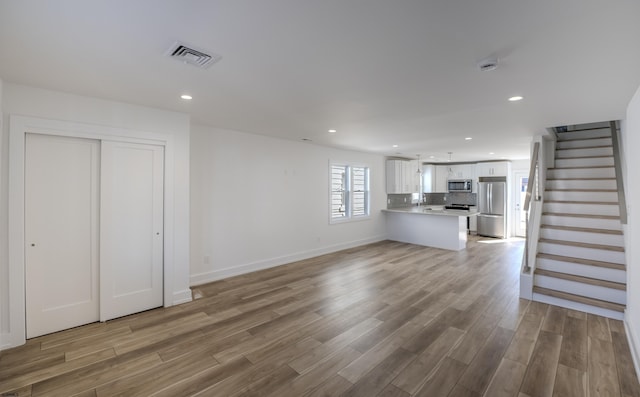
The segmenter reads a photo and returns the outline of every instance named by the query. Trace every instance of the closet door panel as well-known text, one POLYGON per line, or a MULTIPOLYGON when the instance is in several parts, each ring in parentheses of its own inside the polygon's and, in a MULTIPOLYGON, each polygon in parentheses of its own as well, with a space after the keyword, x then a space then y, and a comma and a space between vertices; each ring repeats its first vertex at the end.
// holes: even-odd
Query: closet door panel
POLYGON ((98 250, 98 229, 100 142, 95 140, 31 134, 26 134, 25 151, 25 267, 26 317, 27 339, 97 321, 99 317, 98 250))
POLYGON ((102 141, 101 191, 101 231, 100 235, 101 310, 100 317, 103 321, 157 307, 163 306, 163 203, 164 151, 162 146, 102 141))

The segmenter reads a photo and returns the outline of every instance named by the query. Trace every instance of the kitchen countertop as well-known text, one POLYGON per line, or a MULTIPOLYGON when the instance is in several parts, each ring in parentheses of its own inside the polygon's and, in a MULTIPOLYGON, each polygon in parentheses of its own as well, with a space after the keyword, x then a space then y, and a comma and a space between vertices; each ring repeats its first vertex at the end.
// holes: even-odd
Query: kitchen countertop
POLYGON ((388 212, 405 213, 417 214, 426 215, 431 215, 465 217, 472 216, 476 216, 479 214, 477 210, 472 210, 468 211, 464 210, 444 209, 443 206, 413 206, 409 207, 404 207, 389 209, 383 209, 382 211, 388 212))

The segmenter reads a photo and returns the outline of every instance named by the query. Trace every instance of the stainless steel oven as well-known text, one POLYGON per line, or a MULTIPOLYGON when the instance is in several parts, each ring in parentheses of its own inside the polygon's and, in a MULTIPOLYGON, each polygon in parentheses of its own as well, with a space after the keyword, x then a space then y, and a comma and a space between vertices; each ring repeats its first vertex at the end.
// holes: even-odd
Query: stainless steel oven
POLYGON ((472 179, 450 179, 447 181, 448 185, 448 192, 472 192, 472 179))

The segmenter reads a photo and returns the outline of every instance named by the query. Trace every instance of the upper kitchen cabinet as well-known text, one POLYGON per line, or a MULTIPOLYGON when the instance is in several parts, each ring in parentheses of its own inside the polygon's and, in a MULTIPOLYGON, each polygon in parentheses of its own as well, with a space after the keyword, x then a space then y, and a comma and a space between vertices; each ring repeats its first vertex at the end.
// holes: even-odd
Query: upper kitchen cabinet
POLYGON ((449 179, 473 179, 475 176, 475 170, 476 164, 459 164, 457 165, 452 165, 450 168, 449 179))
POLYGON ((478 177, 493 176, 508 176, 510 163, 505 161, 500 162, 483 162, 477 164, 477 173, 478 177))
POLYGON ((447 186, 447 180, 449 179, 450 167, 448 166, 439 165, 435 166, 435 170, 434 187, 433 192, 440 193, 445 193, 448 191, 447 186))
POLYGON ((387 160, 386 165, 386 190, 388 194, 399 194, 403 193, 404 183, 403 185, 404 162, 400 160, 387 160))
POLYGON ((412 160, 407 162, 409 163, 407 177, 407 182, 409 183, 409 187, 410 193, 419 193, 421 190, 420 185, 421 187, 421 163, 417 160, 412 160))
POLYGON ((418 161, 394 160, 387 160, 386 165, 386 190, 388 194, 403 194, 420 193, 420 173, 418 173, 418 169, 419 165, 418 161))
POLYGON ((422 188, 423 188, 422 192, 429 193, 436 192, 435 187, 435 180, 436 176, 435 172, 435 166, 431 164, 426 164, 422 166, 422 188))

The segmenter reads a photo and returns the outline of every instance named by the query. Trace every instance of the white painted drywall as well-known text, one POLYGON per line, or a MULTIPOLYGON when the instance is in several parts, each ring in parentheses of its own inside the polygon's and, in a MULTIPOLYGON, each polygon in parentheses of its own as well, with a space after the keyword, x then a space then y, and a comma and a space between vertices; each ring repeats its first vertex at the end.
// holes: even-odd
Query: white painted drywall
MULTIPOLYGON (((2 227, 0 233, 0 257, 0 274, 6 274, 8 268, 7 245, 7 219, 8 173, 7 168, 9 124, 9 115, 23 115, 55 120, 62 120, 116 128, 122 131, 134 131, 161 134, 172 137, 174 161, 173 173, 174 185, 173 207, 174 215, 172 220, 174 233, 172 252, 165 252, 165 255, 171 255, 174 264, 173 289, 174 304, 183 301, 190 300, 189 277, 189 146, 190 121, 188 115, 140 106, 29 87, 4 82, 2 91, 3 121, 1 148, 2 158, 0 172, 0 217, 2 227)), ((0 301, 4 304, 0 307, 4 336, 8 329, 8 308, 3 302, 9 302, 8 289, 2 284, 0 301)))
POLYGON ((380 210, 386 207, 384 156, 339 150, 306 143, 194 125, 191 134, 191 285, 197 285, 210 281, 277 265, 385 238, 385 220, 380 210), (371 217, 367 220, 329 225, 328 213, 329 183, 328 169, 330 160, 365 164, 371 168, 371 217))
POLYGON ((2 266, 7 263, 8 259, 7 247, 8 241, 8 223, 7 190, 8 186, 7 182, 8 164, 8 134, 4 134, 3 123, 4 125, 3 104, 3 82, 0 78, 0 351, 6 343, 3 336, 7 333, 8 315, 9 317, 8 306, 8 297, 5 295, 9 289, 8 278, 8 266, 2 266))
MULTIPOLYGON (((640 251, 638 247, 640 240, 640 195, 640 177, 637 171, 640 167, 640 156, 625 156, 626 164, 623 168, 625 172, 624 178, 626 199, 628 214, 627 226, 625 228, 625 245, 627 268, 627 307, 625 315, 625 320, 629 336, 632 353, 636 367, 636 371, 640 373, 640 251)), ((635 148, 640 148, 640 87, 633 97, 627 108, 626 121, 623 125, 622 134, 623 147, 627 149, 625 153, 629 153, 635 148)))

